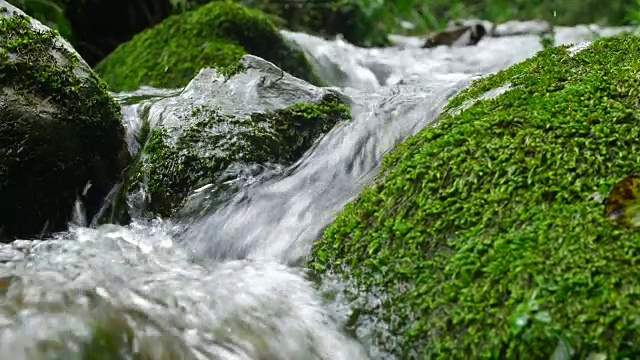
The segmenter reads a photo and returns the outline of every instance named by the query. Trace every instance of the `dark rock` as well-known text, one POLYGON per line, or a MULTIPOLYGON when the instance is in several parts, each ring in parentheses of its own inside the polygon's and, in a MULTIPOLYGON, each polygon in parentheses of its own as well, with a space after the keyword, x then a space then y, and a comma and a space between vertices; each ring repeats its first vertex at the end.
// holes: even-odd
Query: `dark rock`
POLYGON ((128 156, 118 105, 106 90, 106 86, 77 54, 70 45, 55 32, 27 16, 23 12, 4 1, 0 1, 0 215, 1 238, 6 241, 18 237, 29 237, 66 228, 76 199, 82 200, 89 218, 93 217, 102 205, 105 196, 114 186, 127 162, 128 156))
POLYGON ((474 46, 481 40, 486 33, 485 27, 481 24, 475 24, 468 26, 463 26, 447 29, 443 31, 430 34, 427 38, 422 48, 431 48, 444 45, 449 46, 474 46))

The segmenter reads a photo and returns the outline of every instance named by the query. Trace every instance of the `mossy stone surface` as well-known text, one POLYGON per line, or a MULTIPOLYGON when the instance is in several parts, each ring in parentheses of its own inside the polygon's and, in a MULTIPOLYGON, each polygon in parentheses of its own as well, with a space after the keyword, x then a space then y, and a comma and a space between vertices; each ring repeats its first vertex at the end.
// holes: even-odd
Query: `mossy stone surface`
POLYGON ((28 237, 66 228, 76 199, 82 199, 90 219, 101 206, 104 197, 118 180, 128 158, 119 106, 106 90, 106 86, 61 38, 57 33, 32 20, 17 9, 7 5, 0 8, 0 215, 0 239, 10 240, 16 237, 28 237))
POLYGON ((316 103, 300 103, 281 110, 253 114, 246 119, 224 114, 216 109, 203 106, 196 107, 190 115, 194 120, 185 128, 169 129, 161 126, 150 131, 148 140, 142 151, 140 168, 134 175, 131 189, 135 190, 143 182, 145 191, 150 197, 150 209, 153 213, 167 217, 173 213, 191 191, 200 186, 214 182, 219 175, 233 163, 254 163, 261 164, 272 163, 286 165, 291 164, 303 155, 320 136, 327 132, 339 122, 350 119, 349 109, 334 93, 329 93, 316 103))
POLYGON ((378 306, 356 310, 379 318, 398 342, 384 341, 382 331, 374 333, 381 347, 401 358, 462 359, 472 357, 482 359, 549 359, 558 346, 572 349, 573 358, 584 359, 591 353, 606 354, 610 359, 637 358, 640 354, 637 343, 640 332, 640 314, 637 309, 640 298, 640 231, 607 219, 600 197, 605 196, 616 182, 639 169, 640 154, 640 38, 629 36, 599 40, 574 56, 566 47, 551 48, 502 72, 480 80, 449 103, 450 111, 490 90, 509 85, 511 89, 493 99, 479 100, 460 112, 443 113, 435 126, 424 129, 385 156, 379 177, 342 211, 315 246, 310 266, 320 273, 339 273, 365 292, 382 292, 385 296, 378 306))
POLYGON ((217 1, 198 7, 197 9, 169 17, 156 26, 142 32, 126 43, 122 44, 95 67, 96 72, 101 75, 114 91, 134 90, 143 85, 165 88, 175 88, 184 86, 203 68, 207 67, 223 70, 227 67, 236 65, 242 56, 247 53, 258 56, 273 63, 288 73, 315 84, 321 84, 319 79, 302 51, 293 44, 284 39, 270 20, 260 11, 227 1, 217 1))

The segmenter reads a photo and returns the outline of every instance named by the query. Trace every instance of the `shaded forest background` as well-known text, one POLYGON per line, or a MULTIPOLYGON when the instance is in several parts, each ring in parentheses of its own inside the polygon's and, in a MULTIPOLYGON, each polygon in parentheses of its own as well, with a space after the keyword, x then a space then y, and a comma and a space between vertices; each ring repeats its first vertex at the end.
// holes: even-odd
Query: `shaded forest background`
MULTIPOLYGON (((451 19, 472 17, 497 22, 539 19, 548 21, 555 25, 572 25, 590 23, 605 25, 621 25, 638 24, 640 0, 544 0, 538 1, 522 0, 319 0, 234 0, 244 5, 260 9, 269 15, 281 27, 327 37, 342 34, 347 41, 360 46, 383 46, 388 44, 387 33, 414 35, 441 28, 451 19)), ((52 28, 56 29, 69 41, 92 67, 120 44, 129 40, 132 36, 174 14, 189 10, 208 2, 218 0, 8 0, 13 4, 52 28)))

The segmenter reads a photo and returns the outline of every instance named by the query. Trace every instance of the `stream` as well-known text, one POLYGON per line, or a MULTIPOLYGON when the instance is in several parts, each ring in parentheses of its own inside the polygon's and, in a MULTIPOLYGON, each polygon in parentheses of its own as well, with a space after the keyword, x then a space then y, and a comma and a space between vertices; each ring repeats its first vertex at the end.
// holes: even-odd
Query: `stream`
MULTIPOLYGON (((499 71, 532 56, 542 48, 538 36, 486 37, 475 47, 421 49, 420 38, 393 36, 396 46, 382 49, 360 49, 339 39, 327 40, 300 33, 282 31, 283 35, 300 46, 318 67, 321 77, 348 100, 354 121, 338 126, 319 140, 300 160, 288 168, 236 169, 242 179, 241 190, 205 214, 166 221, 134 219, 129 226, 107 225, 88 227, 79 209, 70 230, 43 240, 20 240, 0 246, 0 282, 12 281, 0 303, 0 353, 7 359, 87 359, 87 352, 111 351, 92 339, 103 337, 118 349, 117 353, 100 359, 342 359, 349 360, 393 358, 380 352, 367 341, 367 328, 384 324, 363 324, 355 337, 342 331, 350 307, 339 298, 327 303, 302 268, 314 242, 339 211, 375 177, 384 154, 432 122, 451 98, 477 78, 499 71)), ((133 135, 140 126, 140 106, 163 106, 162 100, 177 95, 181 91, 144 88, 132 94, 115 94, 122 103, 132 152, 137 151, 133 135)), ((582 26, 556 29, 556 44, 575 44, 618 33, 620 29, 582 26)), ((337 291, 348 284, 326 278, 321 289, 337 291)), ((295 103, 295 94, 282 94, 295 103)))

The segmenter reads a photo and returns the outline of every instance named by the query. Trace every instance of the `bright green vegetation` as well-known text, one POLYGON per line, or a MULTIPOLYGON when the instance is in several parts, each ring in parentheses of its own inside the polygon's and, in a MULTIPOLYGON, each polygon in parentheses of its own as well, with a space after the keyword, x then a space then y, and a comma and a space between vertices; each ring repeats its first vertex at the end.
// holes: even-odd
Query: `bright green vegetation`
POLYGON ((236 64, 245 52, 261 57, 295 76, 316 84, 321 83, 302 51, 282 38, 273 24, 263 13, 229 2, 213 2, 191 11, 169 17, 160 24, 137 35, 130 41, 121 45, 112 53, 97 65, 95 69, 109 85, 111 89, 119 91, 132 90, 144 85, 167 88, 181 87, 187 84, 201 68, 208 67, 223 69, 236 64))
POLYGON ((118 179, 126 163, 128 154, 124 140, 124 129, 120 120, 120 108, 106 90, 106 84, 97 78, 79 58, 61 45, 56 31, 36 32, 30 27, 31 21, 28 17, 9 14, 7 8, 2 6, 0 16, 0 213, 0 238, 7 240, 60 230, 66 228, 75 200, 81 196, 90 218, 102 204, 103 198, 118 179), (83 190, 90 180, 91 186, 83 197, 83 190))
POLYGON ((307 103, 297 104, 285 109, 264 113, 256 113, 245 119, 225 115, 214 109, 198 108, 191 115, 197 119, 184 129, 179 129, 174 132, 163 127, 152 130, 142 153, 142 161, 138 172, 134 175, 133 190, 137 189, 139 183, 146 183, 146 188, 151 197, 151 211, 164 216, 170 216, 191 190, 214 181, 229 165, 236 163, 276 163, 286 165, 291 164, 303 155, 320 136, 327 132, 339 122, 350 119, 349 109, 335 94, 328 94, 317 103, 307 103))
POLYGON ((472 354, 478 359, 549 359, 559 343, 573 347, 577 359, 584 359, 592 352, 607 354, 611 359, 638 358, 637 340, 640 335, 640 313, 636 310, 640 294, 640 232, 606 219, 603 203, 594 200, 594 192, 604 197, 616 182, 639 169, 640 147, 640 40, 634 36, 599 40, 588 49, 571 57, 565 47, 547 49, 531 59, 479 81, 450 102, 448 111, 491 90, 508 84, 513 88, 492 100, 480 100, 461 113, 442 113, 436 124, 411 137, 385 157, 379 177, 342 211, 315 246, 310 266, 320 274, 329 272, 341 274, 366 291, 380 291, 388 296, 378 308, 355 309, 381 319, 400 340, 395 346, 382 340, 380 346, 402 358, 463 359, 472 354))

